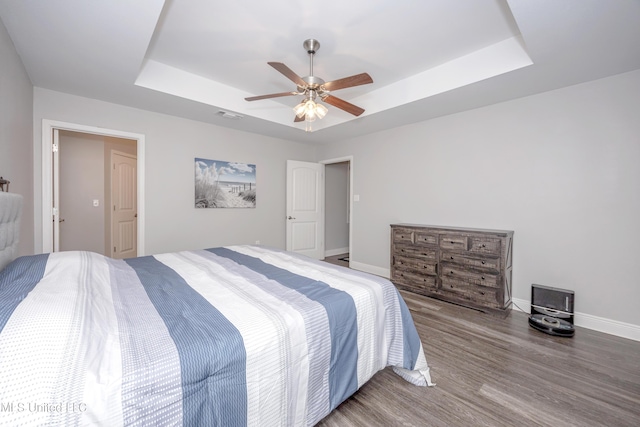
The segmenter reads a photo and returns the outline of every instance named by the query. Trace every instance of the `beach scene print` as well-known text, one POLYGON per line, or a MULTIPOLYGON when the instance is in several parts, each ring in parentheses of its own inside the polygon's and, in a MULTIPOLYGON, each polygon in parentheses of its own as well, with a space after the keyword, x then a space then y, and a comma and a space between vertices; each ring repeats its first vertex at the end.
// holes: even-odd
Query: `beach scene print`
POLYGON ((195 208, 256 208, 256 166, 252 164, 195 158, 195 208))

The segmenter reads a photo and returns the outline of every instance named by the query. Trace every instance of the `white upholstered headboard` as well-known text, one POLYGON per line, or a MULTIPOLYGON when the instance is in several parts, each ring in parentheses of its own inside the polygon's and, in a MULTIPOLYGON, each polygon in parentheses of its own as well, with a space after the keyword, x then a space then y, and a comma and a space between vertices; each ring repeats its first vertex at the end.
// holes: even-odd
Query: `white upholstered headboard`
POLYGON ((4 192, 0 191, 0 271, 17 256, 18 248, 21 212, 22 212, 23 197, 17 194, 4 192))

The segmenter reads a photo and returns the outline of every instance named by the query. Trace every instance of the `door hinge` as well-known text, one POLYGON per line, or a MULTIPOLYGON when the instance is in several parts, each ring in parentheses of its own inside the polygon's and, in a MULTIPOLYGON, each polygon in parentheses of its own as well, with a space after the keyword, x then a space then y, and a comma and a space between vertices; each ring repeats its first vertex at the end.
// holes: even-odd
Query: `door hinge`
POLYGON ((114 245, 113 250, 114 254, 116 252, 116 248, 114 245))
POLYGON ((58 144, 53 144, 52 147, 52 151, 55 152, 53 153, 58 152, 58 144))

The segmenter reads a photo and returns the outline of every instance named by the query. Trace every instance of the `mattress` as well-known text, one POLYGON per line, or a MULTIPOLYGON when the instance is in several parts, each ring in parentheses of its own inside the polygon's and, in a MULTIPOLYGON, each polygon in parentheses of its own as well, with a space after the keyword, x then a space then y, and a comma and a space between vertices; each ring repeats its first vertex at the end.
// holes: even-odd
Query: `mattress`
POLYGON ((62 252, 17 258, 0 275, 0 425, 124 425, 291 426, 314 425, 367 382, 376 372, 390 365, 403 378, 418 386, 432 385, 423 348, 407 307, 394 286, 385 279, 275 249, 256 246, 232 246, 117 260, 89 252, 62 252))

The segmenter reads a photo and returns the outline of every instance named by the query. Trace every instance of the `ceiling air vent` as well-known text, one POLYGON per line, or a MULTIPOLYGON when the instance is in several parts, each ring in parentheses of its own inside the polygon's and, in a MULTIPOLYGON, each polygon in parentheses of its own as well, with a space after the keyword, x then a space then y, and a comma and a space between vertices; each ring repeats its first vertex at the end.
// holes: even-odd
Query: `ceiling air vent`
POLYGON ((237 114, 226 111, 220 110, 217 114, 223 118, 233 120, 238 120, 244 117, 243 116, 238 114, 237 114))

